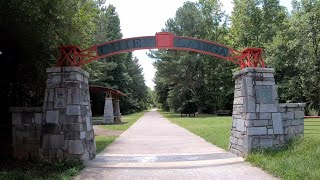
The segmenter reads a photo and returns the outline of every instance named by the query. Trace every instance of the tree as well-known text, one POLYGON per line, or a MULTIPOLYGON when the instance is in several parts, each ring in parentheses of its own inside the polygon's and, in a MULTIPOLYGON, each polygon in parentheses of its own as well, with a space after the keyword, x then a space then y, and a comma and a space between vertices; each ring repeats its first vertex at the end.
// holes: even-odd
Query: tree
MULTIPOLYGON (((231 74, 231 70, 234 66, 210 56, 197 54, 192 52, 185 52, 170 50, 160 50, 158 51, 151 51, 150 57, 157 59, 154 64, 157 70, 155 81, 156 86, 155 91, 158 97, 158 101, 164 109, 171 109, 177 111, 183 104, 192 103, 196 103, 199 112, 205 111, 208 112, 213 112, 217 109, 230 108, 229 103, 225 101, 225 97, 230 97, 233 93, 233 87, 231 74), (220 76, 217 71, 223 76, 228 78, 227 80, 215 79, 216 75, 220 76), (230 72, 228 76, 223 75, 230 72)), ((228 37, 227 16, 221 10, 221 5, 219 1, 213 0, 202 0, 197 3, 187 2, 176 11, 176 16, 169 19, 166 23, 166 27, 162 30, 172 32, 176 35, 181 36, 186 36, 220 42, 228 42, 228 37)))

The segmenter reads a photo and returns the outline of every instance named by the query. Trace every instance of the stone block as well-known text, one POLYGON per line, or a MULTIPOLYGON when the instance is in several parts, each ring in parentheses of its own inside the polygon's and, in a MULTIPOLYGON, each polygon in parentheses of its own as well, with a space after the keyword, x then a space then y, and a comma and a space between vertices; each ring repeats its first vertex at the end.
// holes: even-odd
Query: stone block
POLYGON ((31 124, 33 121, 33 113, 28 113, 24 112, 23 114, 22 112, 22 124, 31 124))
POLYGON ((54 94, 55 90, 53 89, 49 89, 48 101, 54 102, 52 101, 54 101, 54 97, 55 93, 54 94))
POLYGON ((236 122, 236 130, 241 131, 239 132, 244 132, 245 131, 244 120, 241 119, 237 119, 236 122))
POLYGON ((294 112, 284 112, 286 113, 281 113, 282 119, 293 120, 294 118, 294 112))
POLYGON ((75 72, 70 72, 70 75, 68 79, 74 81, 78 81, 83 82, 84 78, 83 80, 83 75, 79 73, 75 72))
POLYGON ((80 107, 80 111, 81 115, 87 115, 89 110, 88 107, 89 106, 85 106, 81 105, 80 107))
POLYGON ((81 68, 82 67, 74 67, 68 66, 70 67, 65 67, 64 66, 63 71, 68 72, 76 72, 81 74, 87 77, 89 77, 89 73, 81 68))
POLYGON ((232 117, 234 119, 242 119, 242 115, 238 114, 233 114, 232 117))
POLYGON ((35 123, 37 124, 41 124, 42 122, 42 115, 44 114, 40 113, 35 113, 35 123))
POLYGON ((245 123, 245 127, 252 127, 253 125, 253 121, 255 120, 249 119, 244 121, 245 123))
POLYGON ((272 138, 264 139, 265 138, 260 139, 260 147, 264 148, 268 148, 273 146, 273 138, 271 137, 272 138))
POLYGON ((266 135, 267 133, 267 128, 265 127, 250 127, 248 128, 247 129, 247 135, 266 135))
POLYGON ((47 111, 46 114, 46 123, 58 123, 59 121, 59 111, 47 111))
POLYGON ((81 103, 81 97, 82 99, 81 93, 81 89, 77 88, 69 88, 68 91, 68 102, 67 100, 68 105, 80 105, 81 103))
POLYGON ((274 78, 274 74, 272 73, 263 73, 263 77, 266 78, 274 78))
POLYGON ((231 133, 233 137, 240 138, 242 138, 243 137, 242 132, 236 131, 232 131, 231 133))
POLYGON ((278 110, 275 104, 260 104, 259 107, 259 112, 278 112, 278 110))
POLYGON ((233 114, 241 114, 243 110, 242 109, 243 106, 241 105, 233 105, 233 114))
POLYGON ((94 132, 92 129, 91 131, 87 131, 86 134, 86 140, 92 140, 94 137, 94 132))
POLYGON ((241 97, 241 91, 239 90, 235 90, 234 93, 234 98, 238 98, 241 97))
POLYGON ((90 159, 89 152, 86 152, 86 153, 80 156, 80 160, 84 161, 88 161, 90 159))
POLYGON ((294 108, 299 107, 299 104, 297 103, 286 103, 286 107, 294 108))
POLYGON ((81 132, 80 133, 80 139, 85 139, 86 137, 86 133, 87 132, 83 131, 81 132))
POLYGON ((274 133, 273 134, 273 129, 271 128, 269 129, 268 130, 268 135, 273 135, 274 133))
POLYGON ((272 113, 272 117, 273 123, 274 134, 283 134, 283 126, 282 122, 281 115, 280 113, 272 113))
POLYGON ((46 134, 48 135, 44 135, 42 141, 42 148, 45 149, 59 149, 63 147, 64 143, 64 136, 62 135, 56 135, 46 134))
POLYGON ((295 115, 295 119, 300 119, 304 118, 305 114, 304 116, 304 111, 295 111, 294 113, 295 115))
POLYGON ((268 126, 268 120, 264 120, 258 119, 260 120, 253 120, 253 124, 255 127, 268 126))
POLYGON ((243 97, 237 97, 235 98, 234 99, 233 104, 238 105, 244 104, 243 103, 243 97))
POLYGON ((68 105, 67 108, 67 115, 81 115, 81 110, 80 105, 68 105))
POLYGON ((86 130, 89 131, 93 129, 91 119, 89 116, 86 116, 86 130))
POLYGON ((256 113, 245 113, 243 114, 242 115, 242 119, 247 120, 252 120, 257 119, 256 113))
POLYGON ((273 82, 272 79, 269 79, 272 81, 265 81, 266 79, 265 77, 263 81, 257 81, 254 83, 258 86, 274 86, 275 84, 274 80, 273 82))
POLYGON ((243 112, 248 112, 246 113, 251 112, 253 113, 256 112, 255 101, 254 97, 250 96, 246 97, 244 97, 243 110, 243 112))
POLYGON ((73 123, 69 124, 62 124, 62 130, 65 131, 75 131, 79 132, 84 130, 83 127, 83 125, 79 123, 73 123))
POLYGON ((85 152, 85 146, 83 142, 83 140, 69 140, 68 143, 68 153, 71 154, 84 154, 85 152))
POLYGON ((300 120, 298 119, 296 120, 292 120, 292 126, 299 126, 300 124, 300 120))
POLYGON ((284 126, 287 127, 291 126, 292 124, 292 120, 284 120, 286 121, 282 121, 284 122, 284 126))
POLYGON ((56 88, 55 91, 55 97, 54 104, 54 108, 65 108, 66 106, 67 97, 66 96, 66 89, 64 88, 56 88))
POLYGON ((246 77, 242 79, 242 89, 241 93, 242 92, 241 96, 252 96, 254 95, 253 90, 253 82, 251 77, 246 77))
POLYGON ((22 120, 21 113, 12 113, 12 125, 21 125, 22 124, 22 120))
POLYGON ((64 132, 64 139, 67 140, 78 140, 85 139, 86 137, 85 131, 68 131, 64 132))
POLYGON ((272 118, 271 115, 271 113, 264 113, 263 112, 259 113, 259 117, 258 115, 259 119, 268 119, 268 120, 272 118))
POLYGON ((51 79, 51 83, 56 84, 62 83, 61 82, 62 78, 60 74, 58 72, 57 74, 53 74, 51 79))
POLYGON ((42 131, 46 134, 61 134, 61 126, 59 124, 51 123, 46 123, 42 125, 42 131))

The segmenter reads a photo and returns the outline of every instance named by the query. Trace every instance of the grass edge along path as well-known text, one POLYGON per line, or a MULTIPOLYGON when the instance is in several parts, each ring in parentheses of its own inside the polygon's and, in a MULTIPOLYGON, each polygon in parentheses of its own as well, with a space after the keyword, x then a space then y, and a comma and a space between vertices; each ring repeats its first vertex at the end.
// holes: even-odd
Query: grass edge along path
MULTIPOLYGON (((145 112, 148 112, 146 111, 141 111, 143 112, 132 113, 134 114, 126 115, 122 116, 122 122, 124 123, 119 124, 101 125, 98 126, 106 129, 115 130, 124 131, 126 130, 132 125, 141 117, 142 117, 145 112)), ((103 117, 94 117, 95 120, 102 120, 103 117)))
MULTIPOLYGON (((250 162, 253 165, 259 167, 273 175, 282 179, 295 180, 309 179, 320 180, 320 119, 305 119, 305 136, 295 140, 282 150, 274 151, 276 150, 270 150, 256 151, 251 153, 246 157, 246 161, 250 162)), ((196 115, 196 117, 180 117, 180 114, 169 112, 159 111, 162 115, 174 123, 205 139, 206 141, 226 150, 228 149, 230 131, 231 127, 231 117, 223 117, 208 115, 196 115), (216 140, 212 138, 220 138, 220 140, 216 140), (225 122, 219 125, 218 123, 225 121, 225 122), (218 133, 225 133, 223 135, 218 133)))
MULTIPOLYGON (((17 179, 30 180, 39 179, 67 180, 71 179, 76 175, 84 168, 85 168, 85 164, 81 163, 60 162, 53 164, 41 162, 27 162, 23 161, 17 162, 12 160, 8 160, 0 163, 0 180, 10 180, 17 179)), ((136 122, 146 111, 123 116, 123 121, 128 123, 116 125, 102 125, 103 128, 110 129, 120 130, 124 131, 136 122)), ((111 144, 118 136, 105 136, 99 135, 95 137, 97 151, 96 149, 97 154, 104 150, 107 146, 111 144)))
POLYGON ((230 132, 231 124, 231 117, 227 116, 216 116, 208 114, 198 114, 194 117, 180 117, 180 114, 159 110, 158 112, 173 123, 178 125, 199 136, 206 140, 208 142, 226 150, 228 149, 229 143, 230 132), (196 122, 201 122, 199 123, 196 122))

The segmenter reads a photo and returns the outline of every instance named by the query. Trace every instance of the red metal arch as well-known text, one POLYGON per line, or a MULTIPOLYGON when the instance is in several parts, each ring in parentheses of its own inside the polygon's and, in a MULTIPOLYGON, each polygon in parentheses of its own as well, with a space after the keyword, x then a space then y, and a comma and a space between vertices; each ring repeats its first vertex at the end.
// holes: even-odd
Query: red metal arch
POLYGON ((146 49, 170 49, 192 51, 204 54, 206 54, 226 60, 239 65, 241 69, 247 67, 266 67, 262 55, 262 48, 247 48, 240 52, 229 47, 213 42, 188 37, 174 36, 174 34, 166 32, 156 33, 156 36, 147 36, 116 40, 93 46, 82 51, 78 46, 65 46, 59 47, 60 51, 60 57, 58 58, 56 66, 60 67, 71 66, 81 66, 90 62, 96 60, 109 56, 126 52, 131 52, 135 50, 146 49))

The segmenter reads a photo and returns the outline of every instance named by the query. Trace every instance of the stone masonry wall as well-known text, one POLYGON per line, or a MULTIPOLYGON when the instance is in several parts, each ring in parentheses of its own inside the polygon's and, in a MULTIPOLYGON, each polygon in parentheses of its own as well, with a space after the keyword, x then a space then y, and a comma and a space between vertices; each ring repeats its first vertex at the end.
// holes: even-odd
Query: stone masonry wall
POLYGON ((14 159, 23 160, 39 160, 39 154, 42 124, 43 109, 40 107, 34 107, 30 108, 24 107, 13 107, 9 109, 12 114, 12 138, 13 153, 14 159))
POLYGON ((96 149, 92 124, 92 117, 90 103, 89 89, 88 80, 89 74, 79 67, 56 67, 54 68, 48 68, 47 71, 48 76, 43 105, 44 115, 42 127, 41 139, 40 158, 46 161, 58 161, 63 160, 82 161, 86 161, 94 158, 96 149))
POLYGON ((295 108, 291 107, 297 105, 288 104, 283 107, 279 106, 277 93, 274 78, 274 69, 270 68, 246 68, 234 74, 235 82, 234 101, 233 106, 232 125, 229 148, 231 152, 243 156, 255 149, 268 148, 277 148, 283 146, 290 139, 303 131, 303 126, 302 126, 304 114, 304 109, 300 106, 295 108), (297 115, 292 117, 292 114, 297 115))
POLYGON ((304 133, 304 109, 306 105, 305 103, 283 103, 285 104, 280 104, 280 108, 283 125, 285 137, 286 142, 287 141, 294 139, 293 138, 302 136, 304 133))

